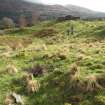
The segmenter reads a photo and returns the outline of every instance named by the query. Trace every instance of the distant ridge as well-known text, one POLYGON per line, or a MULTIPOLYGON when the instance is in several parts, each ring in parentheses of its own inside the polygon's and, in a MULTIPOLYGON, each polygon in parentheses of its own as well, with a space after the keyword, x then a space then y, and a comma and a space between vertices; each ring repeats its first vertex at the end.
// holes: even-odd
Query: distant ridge
POLYGON ((71 15, 78 16, 82 18, 103 18, 105 17, 105 13, 97 12, 84 8, 78 6, 70 5, 63 6, 59 5, 49 5, 34 3, 29 2, 22 0, 0 0, 0 19, 2 19, 4 17, 9 17, 16 21, 17 22, 20 15, 23 14, 29 18, 31 17, 31 14, 33 11, 38 13, 40 14, 40 18, 44 20, 51 19, 55 19, 62 16, 71 15))

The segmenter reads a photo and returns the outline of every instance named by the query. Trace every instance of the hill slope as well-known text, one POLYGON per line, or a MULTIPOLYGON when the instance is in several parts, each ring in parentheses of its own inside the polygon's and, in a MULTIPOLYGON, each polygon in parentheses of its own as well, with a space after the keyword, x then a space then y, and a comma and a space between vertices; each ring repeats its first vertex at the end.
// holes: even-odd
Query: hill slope
POLYGON ((32 13, 33 11, 38 13, 40 14, 40 18, 43 19, 54 19, 61 16, 69 15, 80 16, 82 18, 90 18, 105 17, 105 14, 103 13, 101 13, 89 10, 85 8, 80 7, 71 5, 64 6, 58 5, 46 5, 33 3, 27 2, 23 0, 0 0, 0 18, 5 17, 10 17, 17 21, 19 17, 21 14, 25 14, 27 17, 31 18, 32 13))
POLYGON ((70 12, 71 10, 73 14, 74 12, 74 14, 83 18, 98 18, 105 17, 105 13, 101 12, 94 11, 89 9, 77 6, 73 5, 66 5, 66 8, 68 8, 70 12))

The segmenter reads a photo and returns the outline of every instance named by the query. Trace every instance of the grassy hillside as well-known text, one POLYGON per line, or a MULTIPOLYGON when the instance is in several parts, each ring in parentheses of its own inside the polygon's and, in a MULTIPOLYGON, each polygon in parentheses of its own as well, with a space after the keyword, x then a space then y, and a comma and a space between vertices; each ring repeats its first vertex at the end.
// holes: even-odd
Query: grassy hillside
POLYGON ((35 26, 26 28, 22 30, 18 29, 9 30, 5 30, 5 35, 0 36, 0 105, 4 105, 4 101, 7 94, 12 91, 17 93, 21 95, 24 101, 25 105, 105 105, 105 89, 104 91, 105 83, 105 55, 105 21, 84 21, 80 20, 78 21, 68 21, 60 23, 57 23, 53 21, 48 21, 40 23, 35 26), (24 81, 23 76, 27 73, 31 73, 33 69, 37 71, 40 67, 43 73, 38 72, 38 74, 34 76, 33 80, 38 80, 40 83, 40 87, 38 92, 27 94, 27 90, 24 81), (75 32, 74 35, 67 35, 67 29, 71 27, 69 26, 73 24, 75 32), (17 69, 17 73, 8 73, 8 65, 10 70, 13 68, 17 69))

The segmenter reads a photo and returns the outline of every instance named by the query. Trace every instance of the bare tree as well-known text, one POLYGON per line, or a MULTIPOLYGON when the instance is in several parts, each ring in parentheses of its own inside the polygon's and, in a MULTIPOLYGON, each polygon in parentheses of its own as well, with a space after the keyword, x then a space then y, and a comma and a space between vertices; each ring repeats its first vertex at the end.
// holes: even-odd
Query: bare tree
POLYGON ((25 16, 23 15, 21 15, 19 19, 19 26, 22 30, 23 29, 27 26, 27 21, 25 16))
POLYGON ((31 24, 34 25, 38 22, 40 14, 37 12, 32 12, 32 17, 31 24))

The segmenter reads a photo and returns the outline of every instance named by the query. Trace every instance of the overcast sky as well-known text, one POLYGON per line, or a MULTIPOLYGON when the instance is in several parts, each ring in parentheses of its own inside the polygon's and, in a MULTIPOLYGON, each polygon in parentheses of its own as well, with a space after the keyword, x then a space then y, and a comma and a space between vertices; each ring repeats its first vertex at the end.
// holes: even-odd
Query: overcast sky
POLYGON ((105 12, 105 0, 27 0, 29 1, 42 3, 47 4, 59 4, 63 5, 70 4, 76 5, 88 8, 93 10, 105 12))

